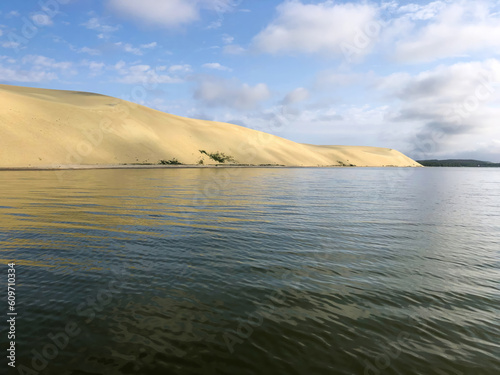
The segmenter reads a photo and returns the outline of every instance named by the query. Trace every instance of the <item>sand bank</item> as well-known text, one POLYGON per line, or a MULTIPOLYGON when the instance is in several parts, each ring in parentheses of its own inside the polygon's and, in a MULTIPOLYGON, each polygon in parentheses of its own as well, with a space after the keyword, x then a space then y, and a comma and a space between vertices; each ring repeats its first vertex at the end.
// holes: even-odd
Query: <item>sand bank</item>
POLYGON ((165 167, 153 165, 130 165, 136 163, 149 163, 156 164, 161 160, 176 160, 191 167, 219 164, 207 155, 219 152, 232 157, 235 163, 256 166, 265 165, 309 167, 328 166, 374 166, 416 167, 421 165, 394 149, 359 146, 319 146, 297 143, 263 132, 231 124, 186 118, 165 113, 112 97, 89 93, 0 85, 0 168, 25 168, 48 169, 165 167))

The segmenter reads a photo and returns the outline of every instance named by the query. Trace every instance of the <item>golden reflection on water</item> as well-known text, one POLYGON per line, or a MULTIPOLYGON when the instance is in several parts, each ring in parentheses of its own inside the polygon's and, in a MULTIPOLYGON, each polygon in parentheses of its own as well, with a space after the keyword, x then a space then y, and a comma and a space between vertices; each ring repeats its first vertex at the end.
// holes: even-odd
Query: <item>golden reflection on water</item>
MULTIPOLYGON (((55 267, 54 265, 48 264, 42 262, 30 260, 20 260, 16 262, 18 263, 26 266, 39 267, 55 267)), ((6 265, 12 262, 12 259, 0 259, 0 264, 6 265)))
MULTIPOLYGON (((191 229, 212 230, 220 229, 234 230, 243 223, 255 221, 252 215, 241 216, 241 210, 249 208, 255 213, 260 213, 259 205, 265 204, 260 197, 264 197, 266 187, 255 181, 263 172, 250 169, 240 170, 220 169, 94 170, 48 171, 1 171, 2 194, 0 198, 0 226, 3 232, 0 251, 10 251, 22 248, 40 251, 47 251, 77 249, 84 242, 86 249, 106 249, 100 240, 112 240, 119 241, 134 238, 155 238, 172 235, 172 228, 179 228, 177 235, 188 235, 191 229)), ((53 258, 54 264, 62 266, 63 260, 53 258)), ((19 260, 25 265, 35 265, 33 261, 19 260)))

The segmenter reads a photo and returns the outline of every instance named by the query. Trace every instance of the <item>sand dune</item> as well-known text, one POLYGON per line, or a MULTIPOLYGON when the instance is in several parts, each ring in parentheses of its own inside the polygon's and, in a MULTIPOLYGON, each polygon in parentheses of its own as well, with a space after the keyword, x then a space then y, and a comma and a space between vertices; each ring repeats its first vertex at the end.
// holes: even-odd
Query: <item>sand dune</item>
POLYGON ((234 158, 237 163, 258 165, 263 164, 273 164, 289 166, 330 166, 345 165, 368 166, 421 166, 413 160, 395 150, 383 148, 355 146, 317 146, 297 143, 262 132, 231 124, 179 117, 115 98, 97 94, 0 85, 0 168, 26 167, 55 168, 79 165, 109 165, 139 163, 156 163, 160 160, 176 159, 185 164, 198 164, 202 159, 204 165, 217 164, 198 150, 204 150, 208 153, 221 152, 234 158))

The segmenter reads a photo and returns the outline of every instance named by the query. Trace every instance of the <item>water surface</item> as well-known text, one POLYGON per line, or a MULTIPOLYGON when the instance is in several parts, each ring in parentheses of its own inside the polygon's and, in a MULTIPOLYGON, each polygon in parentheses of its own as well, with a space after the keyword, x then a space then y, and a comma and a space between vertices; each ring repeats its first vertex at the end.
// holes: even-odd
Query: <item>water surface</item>
MULTIPOLYGON (((5 279, 9 260, 17 263, 17 372, 22 365, 41 374, 479 374, 500 374, 500 169, 463 168, 407 169, 390 168, 203 169, 36 171, 1 172, 0 221, 1 262, 5 279)), ((6 348, 6 326, 2 324, 1 347, 6 348)), ((5 291, 1 303, 7 311, 5 291)))

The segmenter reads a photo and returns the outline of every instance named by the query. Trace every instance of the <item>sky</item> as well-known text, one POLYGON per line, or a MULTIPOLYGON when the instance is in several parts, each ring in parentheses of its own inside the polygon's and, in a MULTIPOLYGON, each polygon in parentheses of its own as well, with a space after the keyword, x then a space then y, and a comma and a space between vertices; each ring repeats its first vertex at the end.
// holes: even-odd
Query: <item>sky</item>
POLYGON ((94 92, 117 97, 180 116, 233 123, 274 134, 297 142, 326 145, 361 145, 394 148, 416 159, 474 158, 500 163, 500 0, 380 1, 232 0, 3 0, 0 5, 0 83, 43 88, 94 92))

